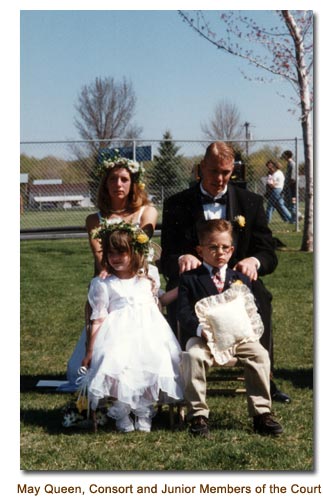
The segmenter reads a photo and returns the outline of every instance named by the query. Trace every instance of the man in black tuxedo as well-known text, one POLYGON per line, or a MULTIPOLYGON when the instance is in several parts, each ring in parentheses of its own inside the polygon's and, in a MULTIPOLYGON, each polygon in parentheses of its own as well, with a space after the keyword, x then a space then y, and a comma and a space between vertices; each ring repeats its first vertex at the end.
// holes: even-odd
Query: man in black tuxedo
MULTIPOLYGON (((196 268, 201 265, 196 249, 198 242, 196 224, 201 220, 217 218, 223 218, 232 222, 234 226, 233 243, 235 249, 229 263, 230 267, 244 273, 252 282, 252 287, 265 328, 261 341, 263 345, 269 352, 271 363, 271 371, 273 371, 273 349, 271 319, 271 294, 265 287, 259 277, 273 272, 278 264, 273 237, 266 220, 262 197, 245 189, 229 183, 234 167, 234 152, 228 144, 221 142, 214 142, 209 145, 200 166, 201 181, 194 186, 171 197, 164 202, 161 241, 162 249, 160 267, 167 281, 167 291, 177 286, 180 273, 196 268)), ((284 402, 290 402, 289 396, 281 392, 272 380, 271 385, 271 395, 273 400, 284 402)), ((177 327, 176 302, 172 302, 167 310, 170 323, 175 332, 177 327)))

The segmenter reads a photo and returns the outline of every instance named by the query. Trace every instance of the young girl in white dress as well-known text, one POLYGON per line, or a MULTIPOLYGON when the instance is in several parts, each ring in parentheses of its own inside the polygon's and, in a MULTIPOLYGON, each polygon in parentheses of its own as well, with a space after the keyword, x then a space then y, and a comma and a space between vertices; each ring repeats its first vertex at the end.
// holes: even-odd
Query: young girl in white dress
POLYGON ((92 327, 82 365, 88 368, 88 397, 92 409, 96 409, 101 398, 110 397, 116 399, 108 411, 109 416, 115 419, 117 430, 124 432, 136 430, 150 432, 153 413, 153 406, 163 395, 172 400, 181 400, 183 396, 180 376, 181 350, 176 338, 159 309, 154 296, 154 282, 147 274, 148 267, 146 257, 149 250, 149 238, 140 228, 124 222, 116 223, 107 220, 96 232, 94 236, 101 239, 103 252, 103 261, 109 272, 109 276, 105 278, 96 277, 91 282, 88 299, 92 308, 92 327), (135 417, 133 421, 131 414, 135 417))

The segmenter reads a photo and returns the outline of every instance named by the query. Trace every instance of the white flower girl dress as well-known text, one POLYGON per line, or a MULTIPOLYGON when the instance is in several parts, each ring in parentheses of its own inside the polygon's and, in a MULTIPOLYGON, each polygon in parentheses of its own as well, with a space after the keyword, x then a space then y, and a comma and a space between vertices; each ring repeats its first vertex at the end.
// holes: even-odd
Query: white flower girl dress
MULTIPOLYGON (((89 375, 88 394, 92 410, 96 408, 100 399, 106 397, 112 397, 136 413, 158 401, 161 395, 172 400, 179 400, 183 398, 180 373, 181 349, 173 332, 160 311, 154 299, 151 288, 151 281, 145 277, 136 276, 129 279, 121 279, 113 275, 103 279, 97 277, 92 280, 88 296, 92 311, 91 319, 104 319, 95 340, 89 375)), ((119 416, 113 414, 117 408, 117 404, 111 414, 116 420, 119 416)))

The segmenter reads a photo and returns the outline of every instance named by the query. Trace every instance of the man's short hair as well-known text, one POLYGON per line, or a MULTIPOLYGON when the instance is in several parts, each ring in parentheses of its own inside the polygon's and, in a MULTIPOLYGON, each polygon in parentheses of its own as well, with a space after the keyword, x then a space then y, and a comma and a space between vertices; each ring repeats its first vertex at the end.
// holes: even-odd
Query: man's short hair
POLYGON ((235 157, 235 153, 230 145, 224 142, 220 141, 216 141, 216 142, 211 143, 207 148, 205 153, 204 160, 206 160, 211 157, 217 161, 218 163, 222 163, 222 162, 231 160, 234 161, 235 157))

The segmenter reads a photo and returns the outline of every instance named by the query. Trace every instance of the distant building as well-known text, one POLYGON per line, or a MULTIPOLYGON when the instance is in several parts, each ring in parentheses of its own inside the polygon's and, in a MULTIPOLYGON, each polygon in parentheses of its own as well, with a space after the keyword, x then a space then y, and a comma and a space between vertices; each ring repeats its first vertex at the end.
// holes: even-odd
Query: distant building
POLYGON ((75 207, 93 207, 91 200, 88 183, 64 184, 61 180, 47 179, 44 180, 35 180, 29 189, 29 197, 28 204, 30 208, 35 208, 40 210, 44 209, 57 208, 69 209, 75 207))

